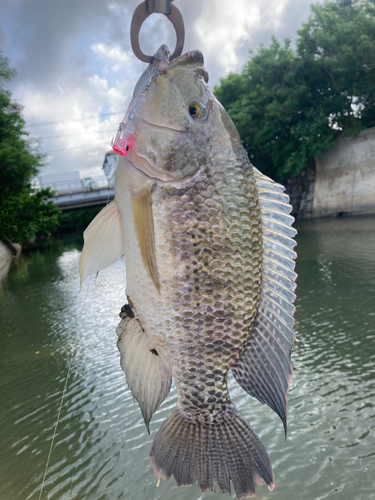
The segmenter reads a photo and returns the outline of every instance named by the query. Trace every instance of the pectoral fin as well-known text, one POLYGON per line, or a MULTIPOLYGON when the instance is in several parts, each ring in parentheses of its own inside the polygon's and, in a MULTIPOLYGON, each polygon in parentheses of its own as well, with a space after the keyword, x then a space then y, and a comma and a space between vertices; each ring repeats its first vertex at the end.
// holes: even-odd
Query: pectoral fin
POLYGON ((114 263, 122 257, 124 253, 123 246, 123 232, 120 214, 114 201, 112 201, 96 216, 84 232, 84 245, 81 256, 79 269, 81 284, 89 276, 98 272, 114 263))
POLYGON ((139 404, 148 432, 149 430, 149 423, 153 414, 167 396, 170 390, 172 379, 171 372, 162 360, 148 338, 142 327, 138 318, 124 317, 118 326, 116 331, 119 337, 117 345, 121 355, 121 367, 126 375, 126 380, 132 394, 139 404))
POLYGON ((160 291, 160 283, 155 252, 154 230, 152 208, 151 187, 149 186, 143 188, 135 194, 132 194, 132 206, 135 230, 141 254, 142 260, 157 290, 160 291))

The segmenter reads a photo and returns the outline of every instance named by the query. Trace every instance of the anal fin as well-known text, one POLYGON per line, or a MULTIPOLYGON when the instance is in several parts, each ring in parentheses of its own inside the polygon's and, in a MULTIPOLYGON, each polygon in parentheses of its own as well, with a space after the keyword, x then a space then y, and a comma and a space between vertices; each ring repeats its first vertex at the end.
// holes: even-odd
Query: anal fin
POLYGON ((134 398, 136 399, 140 407, 148 431, 149 433, 149 423, 154 413, 167 396, 170 390, 172 379, 171 372, 160 357, 144 331, 142 327, 139 319, 133 316, 124 314, 122 320, 118 326, 116 332, 118 336, 118 340, 117 345, 121 355, 121 367, 126 375, 126 380, 134 398))

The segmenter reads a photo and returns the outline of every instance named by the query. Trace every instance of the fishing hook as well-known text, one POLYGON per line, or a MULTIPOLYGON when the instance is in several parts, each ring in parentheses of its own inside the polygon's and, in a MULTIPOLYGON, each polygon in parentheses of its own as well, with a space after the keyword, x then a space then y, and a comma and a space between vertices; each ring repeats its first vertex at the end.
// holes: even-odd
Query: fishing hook
POLYGON ((160 13, 165 15, 172 24, 176 32, 177 40, 176 46, 174 52, 170 57, 170 61, 182 54, 185 36, 185 31, 183 19, 180 11, 172 3, 173 0, 146 0, 135 9, 131 24, 130 36, 132 49, 137 58, 144 62, 149 63, 153 62, 153 56, 151 56, 144 54, 140 47, 139 38, 140 29, 144 21, 153 13, 160 13))

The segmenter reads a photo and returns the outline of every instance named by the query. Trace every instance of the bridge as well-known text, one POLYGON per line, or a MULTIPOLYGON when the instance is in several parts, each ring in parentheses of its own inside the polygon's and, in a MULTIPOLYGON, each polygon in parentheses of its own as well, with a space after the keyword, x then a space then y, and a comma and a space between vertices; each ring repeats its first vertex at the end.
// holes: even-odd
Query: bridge
POLYGON ((69 181, 65 181, 50 183, 49 187, 56 193, 52 200, 62 211, 69 211, 94 207, 104 206, 114 199, 114 179, 110 180, 105 176, 100 176, 81 179, 76 179, 69 181))

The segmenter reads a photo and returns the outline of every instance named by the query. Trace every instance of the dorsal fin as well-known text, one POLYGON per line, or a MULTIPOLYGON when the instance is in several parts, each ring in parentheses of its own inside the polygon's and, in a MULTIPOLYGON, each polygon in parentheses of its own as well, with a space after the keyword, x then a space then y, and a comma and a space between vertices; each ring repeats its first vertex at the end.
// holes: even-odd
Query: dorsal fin
POLYGON ((294 251, 296 230, 291 227, 294 220, 289 214, 292 208, 289 204, 289 197, 283 193, 284 187, 265 176, 253 167, 258 192, 262 226, 263 247, 262 260, 262 277, 260 299, 248 343, 241 357, 232 369, 236 381, 251 395, 270 406, 282 419, 286 434, 287 428, 286 420, 287 410, 287 392, 292 369, 290 357, 295 336, 293 332, 294 318, 295 281, 297 276, 294 271, 294 260, 296 256, 294 251))
POLYGON ((124 254, 123 232, 121 220, 121 216, 114 200, 97 215, 89 225, 84 232, 84 245, 81 256, 79 269, 80 275, 81 285, 86 278, 92 274, 94 274, 111 265, 121 258, 124 254))

